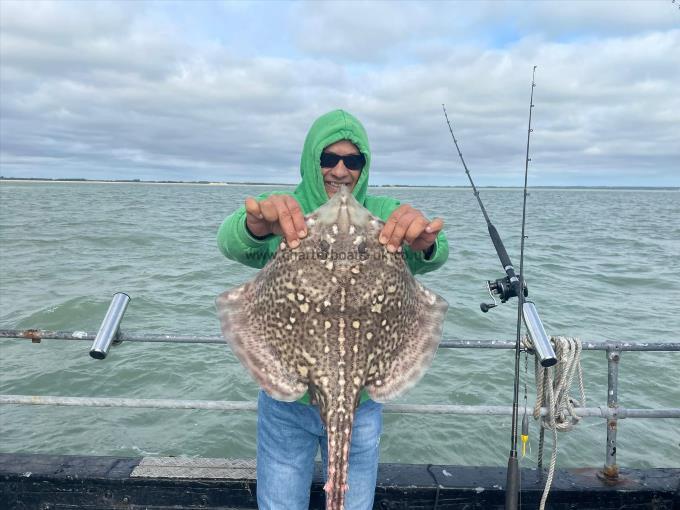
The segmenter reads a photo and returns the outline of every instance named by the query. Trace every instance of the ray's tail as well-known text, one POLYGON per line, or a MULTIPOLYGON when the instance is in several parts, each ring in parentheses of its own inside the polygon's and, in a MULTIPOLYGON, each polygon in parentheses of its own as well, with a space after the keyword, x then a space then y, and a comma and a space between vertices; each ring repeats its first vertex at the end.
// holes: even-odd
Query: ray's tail
POLYGON ((326 494, 326 510, 344 510, 345 493, 349 489, 348 482, 349 453, 354 416, 353 410, 349 412, 338 410, 329 417, 327 421, 328 449, 327 481, 324 487, 326 494))

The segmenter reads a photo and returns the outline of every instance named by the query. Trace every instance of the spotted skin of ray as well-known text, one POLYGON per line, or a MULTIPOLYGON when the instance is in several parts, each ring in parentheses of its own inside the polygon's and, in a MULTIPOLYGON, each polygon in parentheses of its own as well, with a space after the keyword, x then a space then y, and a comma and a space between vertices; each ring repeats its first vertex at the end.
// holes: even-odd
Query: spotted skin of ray
POLYGON ((312 402, 317 404, 328 433, 328 477, 326 485, 326 509, 339 510, 344 507, 349 453, 354 414, 363 387, 374 401, 383 402, 401 395, 419 380, 431 363, 441 337, 444 317, 448 306, 445 300, 419 283, 411 274, 401 254, 391 254, 377 241, 384 223, 357 202, 344 185, 328 202, 306 217, 308 234, 294 250, 282 244, 269 262, 252 281, 218 296, 216 303, 223 334, 235 354, 261 387, 274 398, 284 401, 296 401, 308 391, 312 402))

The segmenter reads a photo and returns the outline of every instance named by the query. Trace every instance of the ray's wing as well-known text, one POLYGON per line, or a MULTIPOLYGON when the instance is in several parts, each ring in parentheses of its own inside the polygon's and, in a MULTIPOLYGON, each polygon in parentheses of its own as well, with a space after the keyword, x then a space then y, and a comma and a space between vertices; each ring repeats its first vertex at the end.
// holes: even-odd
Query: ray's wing
POLYGON ((431 363, 442 335, 444 318, 449 305, 442 297, 427 289, 409 274, 396 272, 387 281, 387 292, 383 293, 379 316, 375 316, 373 329, 375 338, 370 356, 371 360, 365 385, 370 397, 375 401, 382 402, 396 398, 405 392, 418 382, 431 363), (390 293, 394 287, 404 291, 390 293))
POLYGON ((234 353, 260 386, 272 397, 284 401, 294 401, 303 395, 307 387, 307 381, 291 365, 289 361, 281 356, 276 344, 267 340, 267 327, 257 316, 253 309, 254 292, 255 282, 249 282, 242 286, 222 294, 215 300, 223 334, 234 353))
POLYGON ((295 322, 293 308, 298 306, 296 294, 289 289, 293 286, 290 273, 279 252, 258 274, 255 279, 237 288, 219 295, 215 302, 223 334, 234 353, 261 387, 275 399, 291 402, 301 397, 307 391, 309 363, 301 357, 301 350, 295 346, 300 334, 301 322, 295 322))
POLYGON ((238 288, 222 294, 215 300, 223 334, 235 354, 261 387, 273 398, 285 401, 294 401, 302 397, 308 387, 309 381, 308 374, 314 366, 318 349, 318 338, 309 334, 311 318, 319 300, 323 301, 336 285, 331 284, 330 279, 318 277, 315 267, 304 254, 314 250, 314 239, 310 235, 310 240, 304 239, 298 251, 279 250, 274 257, 257 275, 255 279, 238 288))

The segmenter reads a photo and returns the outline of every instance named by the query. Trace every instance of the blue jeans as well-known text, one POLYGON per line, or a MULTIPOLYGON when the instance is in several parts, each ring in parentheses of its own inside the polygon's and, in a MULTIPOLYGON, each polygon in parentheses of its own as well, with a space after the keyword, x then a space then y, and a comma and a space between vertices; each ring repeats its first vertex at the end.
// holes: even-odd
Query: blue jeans
MULTIPOLYGON (((327 436, 317 406, 277 401, 268 396, 264 391, 260 391, 258 405, 257 442, 257 498, 259 510, 305 510, 309 508, 310 491, 316 454, 320 445, 325 479, 327 466, 327 436)), ((379 454, 379 440, 382 428, 382 405, 368 399, 356 409, 350 448, 348 483, 345 505, 345 510, 370 510, 373 506, 379 454)))

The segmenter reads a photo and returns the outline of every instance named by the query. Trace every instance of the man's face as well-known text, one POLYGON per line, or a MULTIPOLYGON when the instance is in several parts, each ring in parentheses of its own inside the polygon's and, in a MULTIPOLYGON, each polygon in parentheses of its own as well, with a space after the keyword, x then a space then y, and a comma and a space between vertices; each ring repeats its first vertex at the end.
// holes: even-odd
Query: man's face
MULTIPOLYGON (((341 185, 346 184, 352 191, 361 174, 362 169, 352 170, 348 169, 345 165, 345 161, 340 160, 332 167, 325 167, 321 164, 321 170, 323 177, 326 192, 329 198, 339 190, 341 185)), ((351 142, 347 140, 342 140, 326 147, 322 152, 339 156, 360 155, 359 149, 351 142)))

